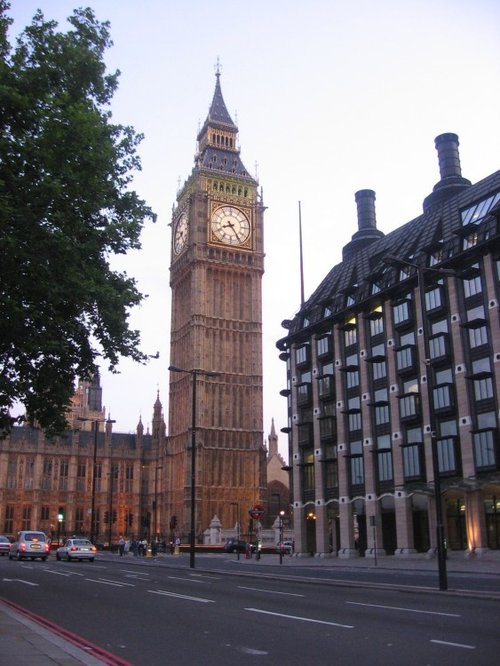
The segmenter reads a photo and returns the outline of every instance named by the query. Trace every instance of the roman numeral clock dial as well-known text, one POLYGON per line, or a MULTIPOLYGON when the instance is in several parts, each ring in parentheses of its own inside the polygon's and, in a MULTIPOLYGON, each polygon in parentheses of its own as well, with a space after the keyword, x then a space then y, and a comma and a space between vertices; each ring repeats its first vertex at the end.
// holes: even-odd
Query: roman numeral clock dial
POLYGON ((174 232, 173 245, 175 254, 178 254, 182 251, 186 244, 188 239, 188 218, 187 213, 183 212, 178 219, 176 223, 174 228, 174 232))
POLYGON ((242 245, 247 241, 250 235, 250 224, 248 219, 244 213, 239 209, 232 206, 221 206, 214 211, 211 218, 211 227, 213 235, 219 242, 230 245, 242 245))

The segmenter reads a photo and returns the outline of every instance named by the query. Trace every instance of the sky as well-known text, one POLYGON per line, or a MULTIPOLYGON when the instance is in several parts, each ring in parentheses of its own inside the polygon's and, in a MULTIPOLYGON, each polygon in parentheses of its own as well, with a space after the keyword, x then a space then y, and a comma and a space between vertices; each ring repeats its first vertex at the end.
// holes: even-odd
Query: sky
POLYGON ((69 0, 11 0, 12 37, 30 22, 37 8, 66 31, 66 19, 77 6, 91 6, 100 21, 108 20, 114 45, 105 55, 108 71, 121 70, 119 89, 112 102, 113 122, 130 125, 145 136, 140 148, 142 171, 135 176, 133 187, 158 215, 156 224, 147 224, 142 235, 142 247, 112 264, 135 278, 148 299, 131 314, 131 326, 140 330, 143 352, 161 355, 144 367, 124 359, 115 375, 101 367, 101 382, 107 415, 116 421, 114 432, 134 432, 139 419, 149 428, 158 390, 167 421, 171 291, 169 279, 172 210, 177 192, 193 168, 197 133, 207 115, 215 87, 215 66, 220 60, 222 93, 228 110, 238 126, 242 160, 249 172, 258 178, 267 208, 265 216, 265 273, 263 280, 264 438, 275 420, 280 452, 287 458, 287 437, 278 431, 287 424, 286 399, 278 394, 286 385, 285 364, 279 360, 275 342, 287 334, 280 322, 293 317, 300 307, 299 200, 302 220, 304 285, 306 300, 342 255, 342 249, 358 228, 354 193, 362 188, 376 191, 377 228, 387 233, 422 213, 422 202, 440 178, 434 138, 448 131, 459 135, 462 175, 475 183, 500 168, 500 3, 496 0, 273 0, 181 0, 97 0, 85 3, 69 0))

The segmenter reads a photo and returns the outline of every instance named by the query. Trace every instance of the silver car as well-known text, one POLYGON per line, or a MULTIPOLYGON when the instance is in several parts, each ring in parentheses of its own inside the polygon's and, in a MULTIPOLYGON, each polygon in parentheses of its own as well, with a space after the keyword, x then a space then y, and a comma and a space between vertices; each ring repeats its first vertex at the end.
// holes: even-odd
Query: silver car
POLYGON ((39 558, 45 562, 49 554, 50 546, 48 538, 44 532, 33 530, 27 530, 18 532, 16 539, 10 546, 9 557, 10 560, 16 558, 20 560, 27 558, 34 559, 39 558))
POLYGON ((11 542, 6 536, 0 535, 0 555, 2 555, 9 554, 10 550, 11 542))
POLYGON ((80 537, 68 538, 63 546, 58 548, 56 552, 56 560, 66 559, 68 562, 74 560, 81 560, 86 559, 93 562, 94 560, 97 548, 88 539, 80 537))

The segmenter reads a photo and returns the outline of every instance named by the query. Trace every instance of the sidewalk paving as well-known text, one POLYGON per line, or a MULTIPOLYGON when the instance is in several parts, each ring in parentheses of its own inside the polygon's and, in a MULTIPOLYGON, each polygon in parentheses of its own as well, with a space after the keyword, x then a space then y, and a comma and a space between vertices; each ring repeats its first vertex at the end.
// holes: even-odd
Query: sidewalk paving
POLYGON ((110 663, 94 657, 89 651, 80 648, 65 638, 35 622, 14 608, 4 600, 0 599, 0 640, 2 659, 2 663, 28 664, 32 663, 38 666, 82 666, 100 666, 104 663, 110 663))
MULTIPOLYGON (((49 623, 44 626, 18 608, 0 597, 0 642, 3 660, 7 663, 25 664, 35 662, 37 666, 101 666, 106 663, 110 666, 127 666, 127 662, 81 640, 76 636, 68 636, 49 623)), ((377 557, 376 563, 373 557, 348 558, 283 555, 281 565, 279 554, 265 554, 257 561, 254 555, 251 559, 246 559, 244 555, 240 555, 239 563, 243 565, 252 564, 261 566, 292 567, 319 567, 333 571, 337 569, 375 569, 421 570, 434 571, 437 567, 437 560, 426 555, 414 555, 402 557, 389 556, 377 557)), ((465 558, 463 553, 449 553, 447 560, 447 570, 451 572, 470 573, 486 573, 500 576, 500 551, 491 551, 480 556, 465 558)), ((161 564, 164 560, 177 561, 180 565, 189 564, 189 553, 178 555, 159 555, 153 558, 135 558, 130 554, 125 559, 131 561, 161 564)), ((200 561, 223 557, 237 560, 237 555, 196 553, 196 560, 200 561)), ((117 555, 110 553, 100 553, 99 557, 106 559, 115 559, 117 555)))

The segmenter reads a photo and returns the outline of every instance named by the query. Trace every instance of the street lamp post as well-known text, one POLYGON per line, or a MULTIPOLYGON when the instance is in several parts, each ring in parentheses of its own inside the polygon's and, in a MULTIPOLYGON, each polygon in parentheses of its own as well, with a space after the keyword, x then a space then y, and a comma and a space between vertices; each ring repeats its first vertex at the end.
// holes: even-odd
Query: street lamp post
POLYGON ((191 443, 191 495, 190 518, 190 568, 195 568, 195 515, 196 465, 196 435, 195 431, 196 427, 196 384, 198 376, 217 377, 222 373, 206 371, 199 369, 185 369, 175 366, 169 366, 168 370, 172 372, 188 374, 192 375, 192 404, 191 443))
POLYGON ((162 470, 162 466, 156 466, 155 469, 154 492, 154 531, 155 539, 158 541, 159 534, 158 536, 157 522, 158 490, 158 471, 162 470))
POLYGON ((283 560, 284 543, 283 542, 283 528, 284 510, 280 509, 279 514, 279 525, 280 547, 280 565, 282 564, 283 560))
POLYGON ((237 555, 237 560, 240 560, 240 551, 239 547, 240 537, 241 536, 240 531, 240 510, 239 503, 237 502, 231 502, 231 505, 236 507, 237 509, 237 540, 238 544, 236 549, 237 555))
POLYGON ((96 489, 97 467, 97 448, 99 423, 113 423, 116 421, 109 419, 106 420, 102 419, 95 419, 83 417, 77 417, 77 420, 82 421, 89 421, 93 424, 94 436, 93 465, 92 485, 91 494, 91 516, 90 537, 90 541, 93 542, 95 533, 95 509, 96 489))
POLYGON ((284 511, 281 510, 281 495, 278 493, 271 493, 271 497, 278 497, 278 511, 277 515, 279 520, 279 560, 281 566, 283 559, 283 519, 284 511))
POLYGON ((108 539, 109 549, 111 552, 112 532, 112 522, 113 500, 114 478, 114 468, 111 464, 110 479, 109 505, 108 518, 108 539))
MULTIPOLYGON (((439 461, 437 447, 437 436, 433 402, 433 383, 432 370, 429 366, 426 373, 427 378, 429 413, 429 423, 431 442, 432 463, 434 482, 434 493, 436 528, 437 559, 438 567, 439 589, 443 591, 448 589, 447 578, 446 555, 441 488, 439 473, 439 461)), ((433 272, 445 276, 456 276, 456 272, 451 269, 444 269, 428 267, 405 260, 395 256, 389 256, 384 260, 389 264, 406 266, 415 268, 417 272, 417 286, 419 292, 425 360, 429 360, 429 342, 426 329, 425 286, 425 272, 433 272)))

